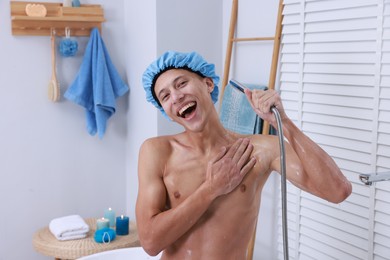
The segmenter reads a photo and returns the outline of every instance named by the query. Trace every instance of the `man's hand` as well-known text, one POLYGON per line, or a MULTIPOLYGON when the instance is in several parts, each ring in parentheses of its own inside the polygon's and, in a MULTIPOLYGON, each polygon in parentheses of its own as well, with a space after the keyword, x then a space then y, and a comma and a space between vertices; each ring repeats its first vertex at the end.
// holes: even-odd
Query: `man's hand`
POLYGON ((217 197, 229 193, 240 184, 245 175, 254 167, 256 160, 254 157, 250 157, 253 150, 253 146, 247 138, 243 139, 239 138, 230 148, 223 147, 222 151, 208 164, 206 180, 209 184, 211 190, 215 195, 217 197))
POLYGON ((284 110, 281 99, 278 93, 274 90, 260 90, 256 89, 252 90, 246 89, 245 93, 249 102, 250 102, 251 106, 256 113, 264 120, 268 122, 277 130, 277 126, 275 118, 271 110, 274 105, 278 110, 281 116, 282 120, 287 117, 284 110))

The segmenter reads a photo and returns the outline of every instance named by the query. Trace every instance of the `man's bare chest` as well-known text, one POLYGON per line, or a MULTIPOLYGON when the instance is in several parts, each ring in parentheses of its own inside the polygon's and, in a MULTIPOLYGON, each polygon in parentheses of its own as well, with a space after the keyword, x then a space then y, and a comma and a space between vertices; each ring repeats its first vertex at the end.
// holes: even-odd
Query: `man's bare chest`
MULTIPOLYGON (((189 196, 195 192, 206 180, 208 174, 211 174, 208 167, 210 162, 210 158, 196 158, 182 157, 182 161, 176 161, 172 164, 168 164, 166 168, 163 176, 169 200, 170 207, 174 207, 178 205, 189 196)), ((235 189, 235 190, 228 195, 218 200, 219 202, 226 201, 230 204, 230 202, 239 203, 246 203, 253 200, 256 196, 265 180, 262 176, 261 170, 259 166, 255 166, 251 171, 235 189)))
POLYGON ((182 157, 182 160, 175 160, 175 162, 170 162, 167 166, 164 173, 164 181, 166 188, 171 200, 181 201, 187 197, 192 193, 205 181, 207 172, 207 163, 204 159, 194 158, 182 157))

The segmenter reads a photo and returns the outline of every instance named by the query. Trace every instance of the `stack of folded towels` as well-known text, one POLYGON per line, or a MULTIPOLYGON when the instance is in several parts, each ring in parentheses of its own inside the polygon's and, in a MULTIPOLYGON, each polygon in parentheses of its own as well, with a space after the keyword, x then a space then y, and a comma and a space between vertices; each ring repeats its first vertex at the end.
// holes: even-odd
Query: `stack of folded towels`
POLYGON ((81 239, 86 237, 89 231, 89 227, 80 215, 71 215, 67 216, 58 218, 52 220, 49 225, 49 228, 51 232, 57 239, 61 241, 77 239, 81 239))

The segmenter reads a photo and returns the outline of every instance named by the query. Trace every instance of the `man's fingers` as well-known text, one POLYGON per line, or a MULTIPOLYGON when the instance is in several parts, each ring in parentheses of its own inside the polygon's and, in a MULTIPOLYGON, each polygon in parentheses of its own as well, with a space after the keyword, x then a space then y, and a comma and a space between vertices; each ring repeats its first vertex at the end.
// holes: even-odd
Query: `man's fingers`
POLYGON ((212 161, 212 163, 214 163, 218 161, 225 156, 225 155, 227 151, 227 149, 224 145, 221 149, 221 150, 215 157, 212 161))
POLYGON ((255 165, 257 161, 253 156, 242 168, 240 172, 241 175, 243 176, 247 174, 255 165))
POLYGON ((225 157, 228 158, 233 158, 236 153, 238 149, 242 143, 244 139, 240 138, 236 140, 233 144, 228 150, 226 153, 225 157))
POLYGON ((238 165, 240 169, 247 163, 253 151, 253 145, 249 143, 248 144, 244 151, 238 159, 238 161, 237 165, 238 165))
POLYGON ((252 98, 253 106, 257 109, 263 114, 270 113, 271 107, 275 105, 275 106, 279 104, 281 101, 280 102, 280 97, 276 91, 272 90, 265 91, 259 90, 257 90, 252 93, 252 98))
POLYGON ((253 148, 248 138, 244 138, 238 147, 234 154, 233 158, 232 158, 234 163, 235 161, 240 167, 244 164, 239 164, 239 163, 242 158, 244 159, 246 161, 252 151, 248 154, 246 153, 248 150, 248 147, 250 147, 249 149, 252 150, 253 148), (247 157, 245 158, 242 157, 247 157), (245 155, 247 156, 244 156, 245 155))

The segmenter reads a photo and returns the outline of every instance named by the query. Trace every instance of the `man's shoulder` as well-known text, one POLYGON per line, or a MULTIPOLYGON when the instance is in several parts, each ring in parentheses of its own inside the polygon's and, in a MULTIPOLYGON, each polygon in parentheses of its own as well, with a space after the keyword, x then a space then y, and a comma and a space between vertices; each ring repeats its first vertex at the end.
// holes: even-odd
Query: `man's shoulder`
POLYGON ((165 135, 163 136, 159 136, 151 137, 145 140, 144 143, 157 144, 161 144, 168 143, 175 139, 176 139, 175 135, 165 135))
POLYGON ((158 136, 149 138, 144 141, 142 145, 142 149, 150 149, 156 152, 161 152, 161 150, 165 150, 166 151, 172 146, 172 142, 177 139, 176 138, 175 135, 170 135, 172 136, 158 136))
POLYGON ((249 137, 252 143, 255 144, 263 146, 267 146, 269 145, 274 146, 276 141, 277 143, 278 141, 278 140, 277 136, 273 135, 267 135, 257 134, 255 135, 250 135, 250 137, 249 137))

